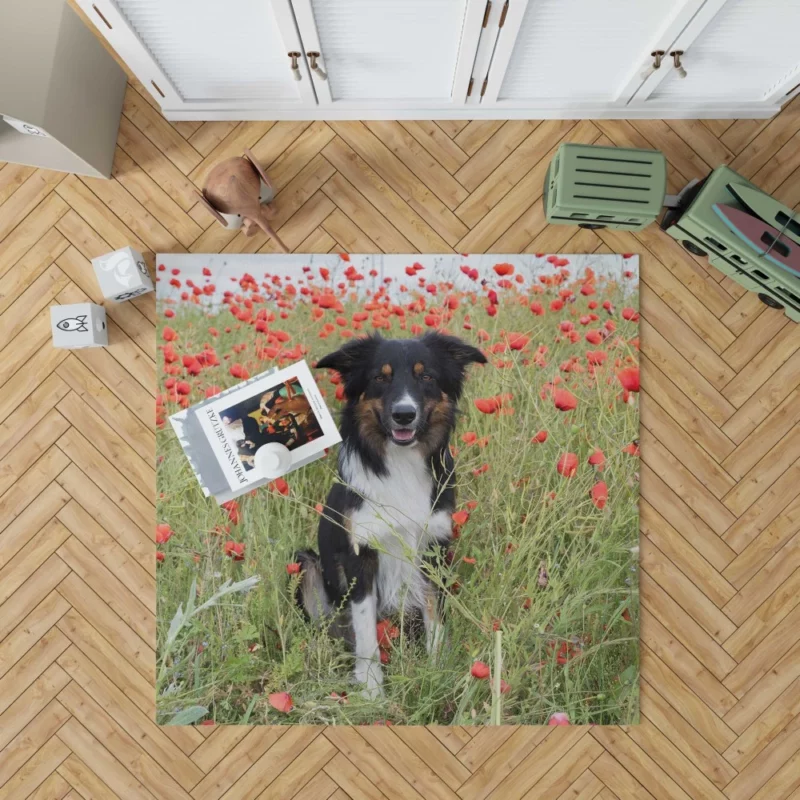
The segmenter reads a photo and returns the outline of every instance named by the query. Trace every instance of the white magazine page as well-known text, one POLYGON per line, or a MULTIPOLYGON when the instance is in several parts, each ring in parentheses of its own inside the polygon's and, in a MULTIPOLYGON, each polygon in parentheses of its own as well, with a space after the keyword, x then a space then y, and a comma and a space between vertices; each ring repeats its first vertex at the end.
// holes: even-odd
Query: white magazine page
POLYGON ((256 467, 255 454, 259 447, 271 443, 283 444, 290 452, 292 461, 287 473, 309 459, 321 456, 325 449, 341 441, 341 437, 305 361, 301 361, 248 383, 239 390, 234 390, 198 409, 196 414, 232 492, 241 492, 263 481, 263 476, 256 467))

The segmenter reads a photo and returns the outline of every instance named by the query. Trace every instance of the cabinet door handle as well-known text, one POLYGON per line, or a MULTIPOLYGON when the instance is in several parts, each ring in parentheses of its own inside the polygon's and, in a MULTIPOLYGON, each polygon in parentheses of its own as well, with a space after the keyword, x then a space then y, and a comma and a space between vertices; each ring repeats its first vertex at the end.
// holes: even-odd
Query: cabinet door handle
POLYGON ((321 54, 316 51, 310 51, 306 54, 310 62, 310 68, 321 80, 326 81, 327 79, 327 74, 317 63, 317 59, 321 58, 321 54))
POLYGON ((676 69, 679 79, 683 79, 687 77, 687 73, 681 62, 681 58, 684 54, 684 51, 680 50, 671 51, 669 55, 673 57, 674 68, 676 69))
POLYGON ((651 57, 653 58, 653 63, 645 70, 640 75, 641 79, 645 80, 651 76, 654 72, 660 68, 665 52, 660 50, 656 50, 651 53, 651 57))
POLYGON ((291 60, 291 68, 294 81, 302 81, 302 75, 300 71, 298 60, 302 54, 296 51, 292 51, 287 54, 291 60))

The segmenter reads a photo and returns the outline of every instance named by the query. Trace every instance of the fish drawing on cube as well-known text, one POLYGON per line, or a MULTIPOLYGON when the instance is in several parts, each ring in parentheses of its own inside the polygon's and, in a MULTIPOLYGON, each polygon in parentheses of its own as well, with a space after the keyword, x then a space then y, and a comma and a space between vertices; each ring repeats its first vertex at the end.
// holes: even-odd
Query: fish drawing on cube
POLYGON ((93 259, 92 262, 101 291, 105 299, 113 300, 118 302, 128 300, 153 290, 154 286, 143 257, 139 252, 128 246, 93 259))
POLYGON ((54 347, 66 349, 75 349, 104 346, 108 346, 108 337, 105 308, 89 302, 69 305, 56 305, 50 307, 53 343, 54 347))

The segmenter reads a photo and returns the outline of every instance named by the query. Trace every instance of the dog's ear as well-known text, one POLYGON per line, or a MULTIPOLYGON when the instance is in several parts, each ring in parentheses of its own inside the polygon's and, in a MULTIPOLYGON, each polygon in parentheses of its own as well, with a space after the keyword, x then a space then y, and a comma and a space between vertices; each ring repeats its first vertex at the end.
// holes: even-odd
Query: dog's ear
POLYGON ((427 333, 421 340, 424 345, 435 354, 439 362, 440 382, 444 391, 455 400, 459 399, 463 389, 463 385, 466 369, 470 363, 484 364, 488 361, 481 351, 456 337, 437 333, 427 333))
POLYGON ((328 354, 318 361, 316 365, 316 369, 331 369, 336 371, 342 376, 346 395, 351 398, 361 394, 375 353, 382 339, 378 336, 369 336, 361 338, 352 339, 337 351, 328 354))

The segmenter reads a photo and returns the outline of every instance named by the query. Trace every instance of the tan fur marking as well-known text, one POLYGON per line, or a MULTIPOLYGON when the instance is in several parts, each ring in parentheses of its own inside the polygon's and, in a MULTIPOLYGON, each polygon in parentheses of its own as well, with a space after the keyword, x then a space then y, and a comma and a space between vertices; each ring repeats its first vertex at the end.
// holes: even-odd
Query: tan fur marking
POLYGON ((381 398, 373 398, 371 399, 361 399, 355 407, 355 415, 361 437, 377 451, 382 452, 385 446, 385 439, 378 418, 383 410, 383 403, 381 398))
POLYGON ((413 368, 413 371, 415 375, 419 376, 423 374, 425 368, 423 362, 416 362, 413 368))
POLYGON ((428 443, 432 453, 440 446, 446 437, 449 430, 450 422, 452 415, 452 403, 449 397, 443 392, 440 400, 428 400, 425 404, 425 410, 428 415, 429 423, 426 438, 428 443))
POLYGON ((381 373, 385 376, 390 377, 392 376, 393 372, 392 368, 390 364, 384 364, 381 369, 381 373))

